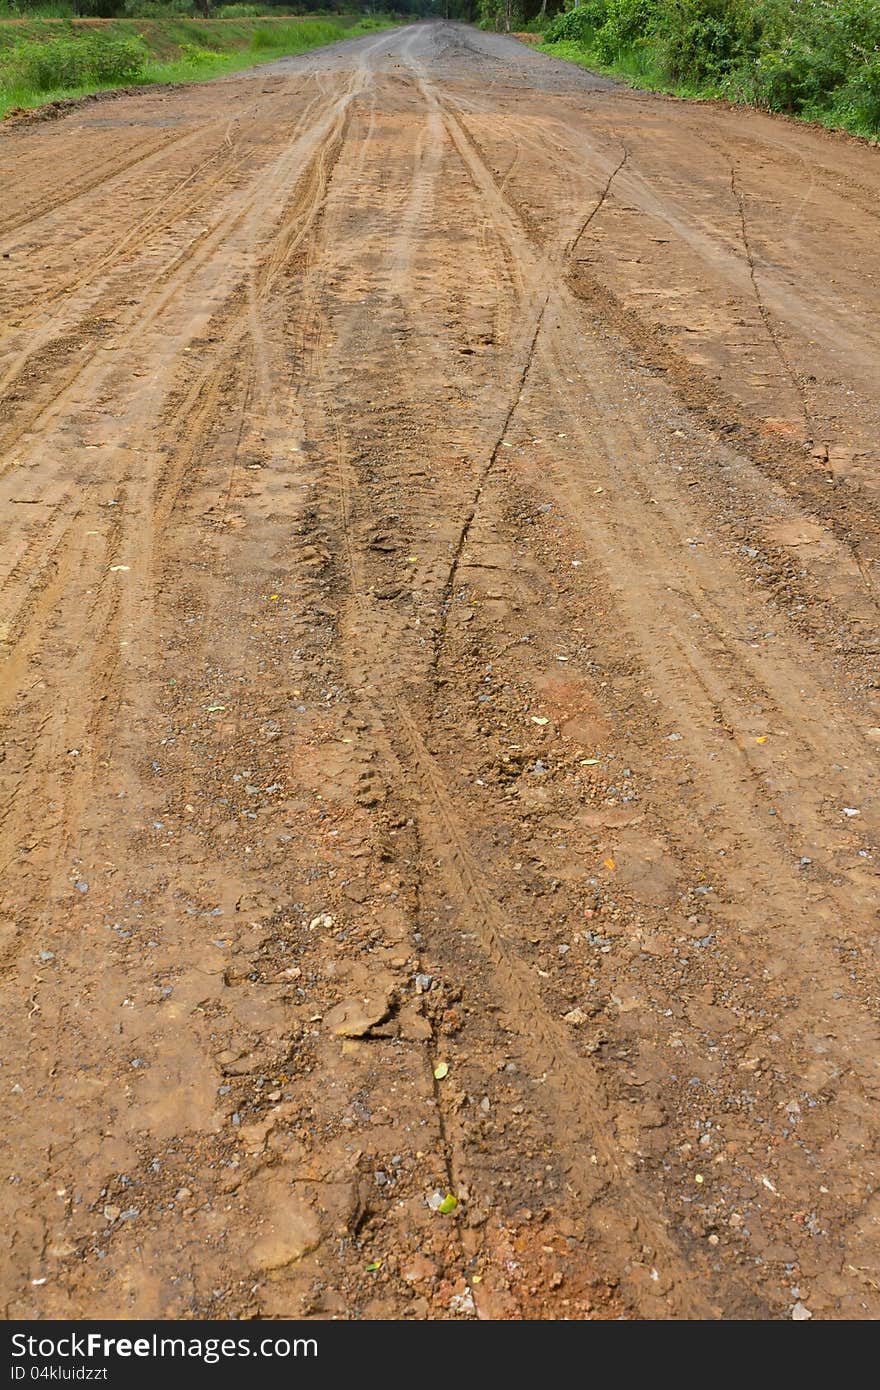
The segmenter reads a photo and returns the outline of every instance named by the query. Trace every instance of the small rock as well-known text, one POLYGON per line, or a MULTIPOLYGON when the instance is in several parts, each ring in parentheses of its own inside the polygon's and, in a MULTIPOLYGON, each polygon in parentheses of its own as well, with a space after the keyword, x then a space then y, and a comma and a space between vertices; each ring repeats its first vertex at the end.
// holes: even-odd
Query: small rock
POLYGON ((812 1313, 802 1302, 798 1301, 793 1307, 791 1315, 792 1320, 810 1320, 812 1317, 812 1313))
POLYGON ((251 1267, 256 1273, 264 1273, 290 1266, 319 1245, 320 1231, 316 1213, 293 1197, 284 1207, 273 1213, 273 1219, 248 1252, 248 1260, 251 1267))
POLYGON ((418 1006, 412 1005, 404 1005, 401 1009, 399 1014, 400 1036, 407 1041, 427 1041, 432 1035, 432 1028, 429 1020, 421 1015, 418 1006))
POLYGON ((578 1027, 588 1022, 588 1016, 581 1008, 575 1008, 563 1015, 563 1021, 574 1027, 578 1027))
POLYGON ((422 1254, 416 1254, 407 1264, 403 1272, 403 1279, 409 1284, 433 1281, 437 1275, 437 1267, 432 1261, 422 1254))
POLYGON ((344 1000, 329 1011, 324 1020, 325 1024, 337 1036, 348 1038, 362 1038, 375 1025, 380 1023, 386 1019, 391 1009, 393 997, 389 991, 382 991, 374 994, 344 1000))
POLYGON ((449 1307, 451 1311, 461 1313, 467 1315, 472 1314, 475 1310, 475 1303, 470 1289, 465 1289, 464 1293, 459 1293, 453 1294, 450 1300, 449 1307))

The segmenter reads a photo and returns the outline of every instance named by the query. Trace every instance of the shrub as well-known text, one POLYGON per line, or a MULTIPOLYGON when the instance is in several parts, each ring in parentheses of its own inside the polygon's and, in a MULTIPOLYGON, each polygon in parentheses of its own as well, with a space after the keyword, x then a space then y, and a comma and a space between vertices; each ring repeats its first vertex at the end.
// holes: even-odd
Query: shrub
POLYGON ((12 51, 10 64, 16 78, 23 85, 42 92, 93 85, 130 83, 143 77, 148 59, 147 49, 138 38, 91 33, 78 36, 52 38, 44 42, 31 41, 20 44, 12 51))
POLYGON ((587 0, 584 4, 555 16, 546 30, 546 42, 566 41, 578 43, 585 47, 591 47, 596 30, 605 23, 607 16, 607 7, 606 0, 587 0))
POLYGON ((624 53, 643 44, 653 27, 657 11, 655 0, 607 0, 607 16, 605 22, 596 34, 595 46, 599 56, 605 63, 612 63, 624 53))
POLYGON ((822 118, 866 133, 880 129, 880 2, 874 0, 719 0, 586 0, 578 7, 557 15, 547 27, 546 42, 568 46, 574 61, 597 61, 637 81, 668 83, 694 91, 717 92, 769 108, 822 118))
POLYGON ((871 130, 880 130, 880 51, 864 65, 851 80, 841 94, 844 100, 850 105, 859 125, 871 130))
POLYGON ((716 80, 728 72, 754 47, 758 27, 754 22, 752 6, 743 6, 735 0, 678 0, 664 14, 657 27, 660 65, 665 74, 673 80, 683 80, 694 83, 716 80))
POLYGON ((880 50, 880 9, 875 0, 839 0, 833 5, 821 0, 802 0, 793 10, 778 0, 764 0, 764 34, 756 65, 756 86, 759 100, 773 109, 794 111, 830 108, 839 89, 847 90, 853 98, 859 91, 870 107, 872 82, 870 72, 880 50))

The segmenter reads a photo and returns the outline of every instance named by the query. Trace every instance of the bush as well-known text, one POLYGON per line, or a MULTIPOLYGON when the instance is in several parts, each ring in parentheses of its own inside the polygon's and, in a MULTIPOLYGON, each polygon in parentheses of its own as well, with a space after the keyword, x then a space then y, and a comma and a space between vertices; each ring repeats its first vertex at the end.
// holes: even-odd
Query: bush
POLYGON ((718 80, 740 61, 751 46, 755 27, 748 17, 748 9, 730 0, 679 0, 666 13, 658 25, 659 53, 661 68, 672 80, 697 83, 718 80))
POLYGON ((755 65, 755 86, 758 100, 772 109, 792 111, 829 109, 837 103, 838 94, 847 93, 850 99, 871 102, 871 69, 880 52, 880 8, 874 0, 838 0, 833 6, 822 0, 803 0, 792 10, 780 0, 764 0, 761 10, 763 34, 755 65))
POLYGON ((880 2, 874 0, 714 0, 589 0, 555 17, 546 30, 547 43, 569 47, 572 60, 605 65, 635 81, 727 95, 772 109, 824 119, 867 133, 880 131, 880 2))
POLYGON ((15 77, 22 85, 41 92, 103 84, 126 84, 143 78, 149 54, 139 38, 88 33, 80 36, 52 38, 44 42, 31 41, 20 44, 11 53, 11 64, 15 77))
POLYGON ((841 104, 848 105, 856 119, 855 123, 868 129, 880 131, 880 53, 878 53, 861 68, 840 94, 841 104))
POLYGON ((557 14, 546 29, 546 42, 566 41, 578 43, 587 48, 591 46, 597 29, 605 23, 607 16, 607 7, 606 0, 588 0, 579 7, 557 14))
POLYGON ((653 28, 657 12, 656 0, 608 0, 606 21, 596 33, 595 47, 600 59, 607 63, 613 63, 626 52, 642 45, 653 28))

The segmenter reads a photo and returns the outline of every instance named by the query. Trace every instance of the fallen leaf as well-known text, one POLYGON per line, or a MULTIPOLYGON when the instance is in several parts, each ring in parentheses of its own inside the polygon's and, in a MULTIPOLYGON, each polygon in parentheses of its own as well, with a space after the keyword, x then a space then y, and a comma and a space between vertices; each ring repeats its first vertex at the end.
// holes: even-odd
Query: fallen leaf
POLYGON ((447 1194, 446 1196, 437 1208, 437 1211, 441 1214, 449 1214, 456 1210, 458 1203, 457 1198, 451 1194, 447 1194))

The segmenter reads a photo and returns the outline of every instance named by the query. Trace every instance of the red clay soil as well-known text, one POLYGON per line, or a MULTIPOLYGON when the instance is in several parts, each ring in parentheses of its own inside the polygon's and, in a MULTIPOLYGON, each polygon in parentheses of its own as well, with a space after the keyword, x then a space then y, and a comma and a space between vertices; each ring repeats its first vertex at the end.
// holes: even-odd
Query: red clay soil
POLYGON ((2 523, 2 1031, 6 1317, 876 1318, 880 1311, 877 839, 880 326, 880 167, 876 150, 767 117, 632 93, 501 37, 442 23, 384 33, 207 85, 129 95, 2 135, 2 523))

